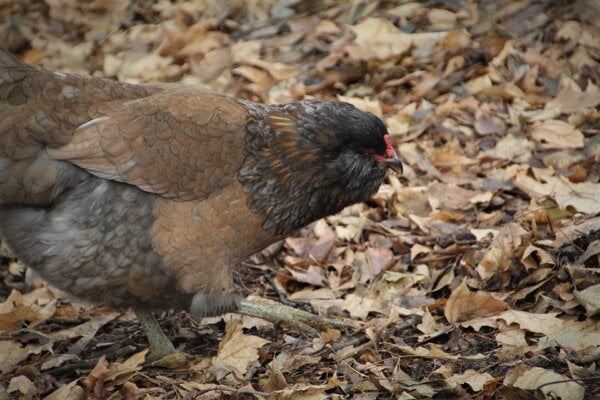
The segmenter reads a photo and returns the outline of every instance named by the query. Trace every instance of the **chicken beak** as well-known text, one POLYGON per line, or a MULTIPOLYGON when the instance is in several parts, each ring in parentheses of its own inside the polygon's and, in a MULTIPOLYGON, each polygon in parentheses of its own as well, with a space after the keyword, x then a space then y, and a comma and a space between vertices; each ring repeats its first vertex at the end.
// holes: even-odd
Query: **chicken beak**
POLYGON ((404 173, 403 172, 403 166, 401 160, 396 156, 395 156, 391 158, 386 158, 384 162, 383 163, 386 167, 391 169, 397 173, 400 174, 404 173))

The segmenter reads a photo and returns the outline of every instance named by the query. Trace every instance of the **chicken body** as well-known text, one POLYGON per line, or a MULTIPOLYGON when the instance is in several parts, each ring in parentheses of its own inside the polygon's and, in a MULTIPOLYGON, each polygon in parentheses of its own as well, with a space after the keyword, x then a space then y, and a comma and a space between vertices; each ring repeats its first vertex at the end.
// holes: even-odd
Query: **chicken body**
POLYGON ((38 271, 48 281, 71 294, 96 303, 147 310, 173 309, 190 311, 196 318, 235 310, 238 300, 232 280, 232 269, 251 254, 312 221, 334 213, 351 204, 366 200, 381 185, 387 167, 400 167, 382 121, 345 103, 309 102, 270 106, 236 99, 184 85, 132 85, 104 79, 51 72, 22 64, 0 49, 0 237, 24 263, 38 271))

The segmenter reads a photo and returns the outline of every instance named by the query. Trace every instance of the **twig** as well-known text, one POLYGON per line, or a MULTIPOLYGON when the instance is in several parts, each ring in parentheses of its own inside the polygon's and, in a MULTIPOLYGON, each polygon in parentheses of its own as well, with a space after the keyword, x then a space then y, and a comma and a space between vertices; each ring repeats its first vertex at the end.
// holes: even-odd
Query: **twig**
POLYGON ((301 332, 307 333, 313 336, 319 336, 319 331, 312 326, 320 328, 329 327, 340 329, 349 329, 354 327, 352 325, 328 318, 297 309, 264 299, 252 301, 245 299, 241 301, 236 313, 249 316, 256 317, 274 322, 284 323, 296 329, 301 332))

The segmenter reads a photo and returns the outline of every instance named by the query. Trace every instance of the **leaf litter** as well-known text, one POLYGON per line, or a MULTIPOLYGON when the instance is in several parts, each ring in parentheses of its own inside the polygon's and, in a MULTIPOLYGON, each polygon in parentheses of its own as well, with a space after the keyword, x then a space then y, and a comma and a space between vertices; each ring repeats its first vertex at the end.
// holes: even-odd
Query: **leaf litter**
POLYGON ((226 316, 195 322, 185 313, 163 313, 160 323, 178 348, 195 357, 163 368, 146 362, 147 342, 131 313, 81 304, 44 285, 2 250, 0 297, 0 398, 47 399, 271 398, 276 399, 372 398, 589 399, 599 398, 600 314, 600 45, 600 8, 594 0, 571 2, 516 1, 478 2, 467 0, 427 2, 385 2, 213 1, 49 0, 44 2, 7 0, 0 4, 0 42, 24 61, 56 70, 105 76, 128 82, 186 82, 235 96, 266 102, 288 102, 309 98, 346 101, 384 118, 406 170, 401 178, 391 176, 371 200, 313 224, 255 256, 238 270, 243 293, 285 301, 334 318, 353 319, 353 328, 346 331, 328 330, 315 339, 251 319, 226 316))

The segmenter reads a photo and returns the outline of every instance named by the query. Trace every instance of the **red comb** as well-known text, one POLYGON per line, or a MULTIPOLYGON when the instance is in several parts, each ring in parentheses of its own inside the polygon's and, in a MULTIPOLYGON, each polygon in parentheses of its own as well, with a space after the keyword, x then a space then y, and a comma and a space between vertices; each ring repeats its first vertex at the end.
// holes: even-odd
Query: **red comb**
POLYGON ((386 144, 386 155, 389 159, 390 158, 396 157, 396 152, 393 147, 391 137, 388 135, 390 134, 385 134, 384 137, 384 141, 386 144))

